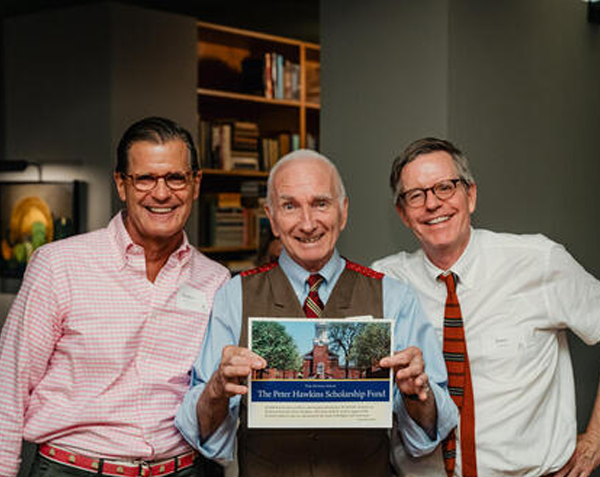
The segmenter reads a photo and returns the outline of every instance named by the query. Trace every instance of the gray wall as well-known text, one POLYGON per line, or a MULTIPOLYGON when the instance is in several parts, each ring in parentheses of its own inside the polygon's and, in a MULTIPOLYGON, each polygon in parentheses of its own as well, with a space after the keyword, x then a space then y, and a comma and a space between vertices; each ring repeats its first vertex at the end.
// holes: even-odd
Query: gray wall
POLYGON ((410 138, 430 134, 447 135, 448 85, 448 31, 446 2, 381 0, 373 2, 322 1, 321 15, 322 77, 321 150, 340 166, 350 200, 350 217, 347 230, 341 237, 340 248, 357 260, 365 262, 396 250, 399 244, 413 244, 410 234, 400 227, 390 197, 387 186, 392 155, 410 138))
MULTIPOLYGON (((600 126, 600 27, 586 22, 586 4, 580 0, 504 0, 500 2, 483 2, 479 0, 376 0, 372 2, 329 0, 321 3, 321 26, 323 107, 321 127, 322 150, 339 164, 349 192, 351 223, 340 242, 342 253, 366 263, 400 249, 413 249, 417 246, 392 209, 387 182, 392 159, 412 140, 427 135, 439 135, 455 141, 469 156, 479 185, 476 225, 498 230, 522 233, 541 232, 562 243, 595 276, 600 277, 600 224, 593 209, 600 203, 600 162, 595 138, 600 126)), ((598 382, 598 347, 585 347, 578 339, 571 339, 577 385, 579 428, 585 429, 598 382)))
POLYGON ((45 177, 78 178, 89 182, 88 227, 93 230, 105 225, 112 215, 110 196, 116 145, 125 128, 135 120, 148 115, 163 115, 174 118, 192 131, 196 128, 196 37, 195 20, 190 17, 111 3, 101 3, 9 18, 4 21, 5 45, 4 79, 6 158, 24 158, 44 163, 45 177))

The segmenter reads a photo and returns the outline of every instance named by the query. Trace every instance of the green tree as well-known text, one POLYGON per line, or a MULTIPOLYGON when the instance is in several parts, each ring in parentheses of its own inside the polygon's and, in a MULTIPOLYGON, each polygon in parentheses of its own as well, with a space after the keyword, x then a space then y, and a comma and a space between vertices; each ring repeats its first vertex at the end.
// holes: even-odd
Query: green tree
POLYGON ((373 364, 378 362, 382 358, 390 355, 390 344, 391 340, 390 331, 390 326, 386 323, 380 323, 374 322, 366 324, 354 341, 354 344, 351 350, 351 357, 356 363, 356 365, 364 370, 369 369, 373 364))
POLYGON ((287 332, 282 324, 276 322, 266 321, 254 321, 252 328, 252 350, 264 358, 267 362, 269 368, 281 370, 289 370, 291 369, 299 371, 301 369, 302 361, 300 354, 293 339, 287 332))
POLYGON ((342 352, 344 360, 345 377, 348 378, 348 369, 350 365, 352 348, 355 339, 362 331, 365 325, 361 323, 330 323, 328 325, 328 329, 329 347, 337 353, 342 352))

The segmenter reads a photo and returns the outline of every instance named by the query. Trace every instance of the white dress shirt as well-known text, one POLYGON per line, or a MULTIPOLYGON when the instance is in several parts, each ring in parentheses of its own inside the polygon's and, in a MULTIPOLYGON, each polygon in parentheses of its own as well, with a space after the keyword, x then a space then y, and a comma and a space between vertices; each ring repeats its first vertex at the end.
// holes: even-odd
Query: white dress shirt
MULTIPOLYGON (((519 235, 495 233, 485 230, 472 230, 470 241, 462 256, 450 269, 458 276, 457 294, 461 306, 473 384, 478 474, 483 477, 506 476, 537 477, 556 471, 566 463, 575 448, 576 430, 574 379, 565 329, 569 328, 589 345, 600 341, 600 282, 584 270, 568 253, 565 248, 541 235, 519 235)), ((446 295, 446 286, 435 278, 442 272, 420 250, 412 254, 403 252, 378 260, 372 267, 389 275, 409 282, 417 291, 426 314, 432 322, 441 342, 443 338, 443 318, 446 295)), ((430 456, 418 460, 406 458, 400 446, 394 446, 399 467, 409 475, 446 477, 440 448, 430 456)), ((456 475, 461 476, 460 446, 457 445, 456 475)))

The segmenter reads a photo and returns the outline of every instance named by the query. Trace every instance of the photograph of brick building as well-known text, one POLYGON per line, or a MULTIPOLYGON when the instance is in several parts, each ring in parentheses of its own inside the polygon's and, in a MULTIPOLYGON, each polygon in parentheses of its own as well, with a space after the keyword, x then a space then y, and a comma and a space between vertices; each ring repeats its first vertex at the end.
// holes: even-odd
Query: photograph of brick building
POLYGON ((283 320, 261 321, 254 323, 252 331, 253 340, 252 349, 268 361, 268 368, 253 373, 253 379, 271 380, 276 379, 308 379, 312 380, 333 379, 362 379, 385 378, 389 376, 389 370, 384 370, 376 366, 379 360, 390 353, 390 326, 378 320, 370 323, 335 320, 283 320), (306 350, 302 355, 299 350, 306 350))
POLYGON ((338 354, 329 349, 328 325, 326 321, 315 322, 315 336, 313 340, 313 346, 311 350, 303 356, 303 363, 302 374, 305 379, 357 379, 361 377, 360 369, 351 366, 345 367, 340 367, 339 358, 338 354))

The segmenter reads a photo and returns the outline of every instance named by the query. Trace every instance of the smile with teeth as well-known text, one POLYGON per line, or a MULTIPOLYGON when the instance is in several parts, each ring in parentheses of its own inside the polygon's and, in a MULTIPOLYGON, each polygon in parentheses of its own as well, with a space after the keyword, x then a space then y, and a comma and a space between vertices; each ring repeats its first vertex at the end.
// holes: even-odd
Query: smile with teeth
POLYGON ((448 216, 440 216, 442 217, 437 217, 433 219, 426 222, 427 225, 433 225, 444 222, 450 219, 452 217, 448 216))
POLYGON ((148 206, 147 208, 150 212, 160 214, 165 214, 170 212, 175 209, 173 208, 175 207, 154 207, 148 206))
POLYGON ((317 242, 323 235, 324 234, 320 234, 320 235, 312 237, 299 237, 296 239, 303 243, 307 243, 308 244, 317 242))

